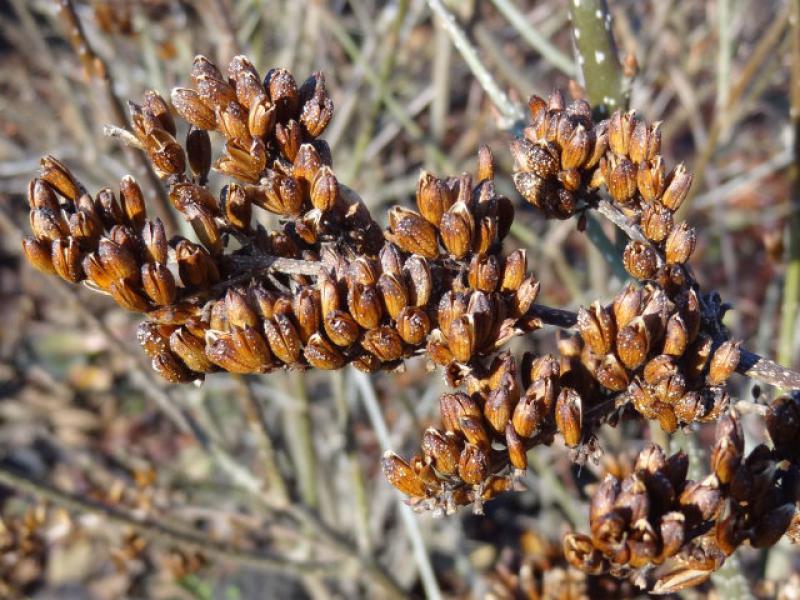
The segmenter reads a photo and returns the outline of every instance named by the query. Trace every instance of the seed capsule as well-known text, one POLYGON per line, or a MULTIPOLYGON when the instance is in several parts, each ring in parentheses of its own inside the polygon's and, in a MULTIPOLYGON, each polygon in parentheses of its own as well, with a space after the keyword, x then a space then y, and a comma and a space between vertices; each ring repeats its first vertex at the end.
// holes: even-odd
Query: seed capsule
POLYGON ((420 478, 416 475, 408 463, 391 451, 386 451, 382 459, 382 468, 384 475, 389 482, 400 491, 408 496, 417 497, 426 497, 426 489, 420 478))
POLYGON ((721 385, 729 378, 736 369, 739 363, 740 357, 740 347, 741 343, 730 340, 726 340, 715 351, 711 359, 707 380, 710 385, 721 385))
POLYGON ((456 191, 452 186, 448 186, 445 181, 434 176, 426 171, 421 172, 417 187, 416 201, 420 214, 429 222, 435 226, 439 226, 443 215, 453 204, 456 199, 456 191))
POLYGON ((660 200, 665 207, 674 212, 678 210, 687 196, 693 179, 693 175, 687 171, 685 165, 682 163, 675 167, 668 177, 665 190, 660 200))
POLYGON ((392 319, 397 319, 400 313, 409 303, 407 288, 399 277, 391 274, 383 273, 378 280, 377 286, 381 293, 387 312, 392 319))
POLYGON ((652 278, 656 271, 657 265, 657 257, 654 249, 650 246, 641 242, 631 240, 626 246, 623 256, 623 262, 626 269, 632 276, 640 280, 646 280, 652 278))
POLYGON ((56 273, 51 257, 51 249, 50 244, 46 241, 40 241, 30 236, 25 236, 22 241, 23 252, 28 261, 38 270, 46 274, 56 273))
POLYGON ((169 337, 169 347, 186 365, 190 370, 201 373, 213 371, 213 365, 208 359, 205 353, 205 343, 203 339, 193 334, 185 328, 182 327, 175 330, 169 337))
POLYGON ((383 309, 380 294, 376 287, 371 285, 364 285, 359 282, 349 286, 347 300, 349 311, 358 324, 365 329, 372 329, 378 326, 382 317, 383 309))
POLYGON ((424 454, 432 460, 436 470, 444 475, 449 476, 453 475, 457 472, 460 456, 459 442, 455 435, 451 432, 442 433, 432 428, 428 428, 423 436, 421 444, 421 448, 424 454))
POLYGON ((186 383, 196 378, 195 374, 188 370, 184 364, 172 353, 168 351, 157 354, 151 359, 151 367, 156 373, 171 383, 186 383))
POLYGON ((364 336, 361 343, 362 347, 383 362, 388 362, 400 359, 403 355, 403 346, 402 341, 398 333, 392 328, 384 326, 370 330, 364 336))
POLYGON ((461 362, 468 362, 475 351, 477 343, 477 339, 476 324, 473 315, 467 314, 456 318, 452 321, 448 329, 447 337, 448 345, 455 359, 461 362))
POLYGON ((310 196, 312 204, 314 207, 324 212, 331 211, 336 207, 339 196, 339 188, 337 179, 329 167, 323 166, 316 174, 312 182, 310 196))
POLYGON ((487 454, 477 446, 471 444, 467 444, 462 451, 460 456, 458 472, 461 479, 469 485, 478 485, 484 481, 488 474, 489 470, 489 458, 487 454))
POLYGON ((154 304, 162 306, 168 305, 173 303, 175 299, 177 291, 173 275, 166 267, 158 263, 145 263, 141 269, 142 284, 145 292, 154 304))
POLYGON ((471 288, 486 292, 493 292, 499 284, 501 271, 499 262, 496 256, 490 255, 488 256, 479 254, 474 256, 470 262, 468 274, 468 281, 471 288))
POLYGON ((662 350, 663 354, 678 357, 682 356, 686 350, 689 342, 688 331, 683 319, 679 313, 673 313, 667 322, 664 345, 662 350))
POLYGON ((324 321, 324 325, 325 333, 336 346, 346 347, 356 342, 360 335, 360 329, 357 323, 349 313, 339 310, 335 310, 326 314, 324 321))
POLYGON ((114 301, 124 309, 134 312, 145 312, 149 307, 146 299, 126 280, 116 280, 111 283, 108 289, 114 301))
POLYGON ((66 238, 53 241, 51 247, 51 255, 52 265, 56 273, 65 280, 70 282, 75 283, 84 279, 83 270, 81 264, 82 260, 82 256, 76 240, 72 238, 66 238))
POLYGON ((344 364, 344 356, 319 333, 314 333, 308 340, 307 344, 304 350, 304 356, 311 366, 316 368, 328 370, 335 370, 341 368, 344 364))
POLYGON ((578 312, 577 321, 578 329, 582 338, 595 354, 600 355, 608 354, 612 348, 616 334, 616 327, 610 311, 601 306, 599 302, 595 302, 590 308, 581 307, 578 312))
POLYGON ((673 217, 671 212, 662 205, 655 203, 647 206, 642 214, 641 223, 642 230, 645 236, 650 240, 654 242, 659 243, 666 239, 673 228, 673 217))
POLYGON ((624 113, 621 111, 616 111, 610 118, 608 129, 609 142, 609 146, 612 151, 618 155, 626 157, 629 153, 631 140, 638 121, 635 111, 629 111, 624 113))
POLYGON ((616 344, 617 354, 624 365, 630 369, 634 369, 643 364, 647 357, 650 344, 650 335, 643 317, 637 317, 617 333, 616 344))
POLYGON ((690 228, 685 222, 681 222, 677 227, 673 228, 666 240, 665 247, 665 259, 669 263, 683 264, 688 260, 694 250, 696 243, 696 235, 694 229, 690 228))
POLYGON ((518 249, 511 252, 506 258, 502 279, 500 283, 500 291, 507 292, 514 292, 519 289, 525 277, 527 266, 527 257, 525 249, 518 249))
POLYGON ((281 314, 276 314, 273 319, 268 319, 264 320, 263 325, 265 336, 271 351, 278 359, 287 364, 293 364, 297 362, 300 356, 302 349, 302 344, 300 336, 291 320, 287 315, 281 314))
POLYGON ((309 137, 317 137, 323 133, 333 116, 334 108, 333 101, 326 90, 324 74, 316 71, 301 87, 300 96, 306 99, 302 106, 300 117, 300 121, 309 137))
POLYGON ((418 307, 409 307, 407 306, 400 311, 396 318, 396 328, 400 336, 407 344, 416 346, 422 343, 430 331, 430 320, 425 311, 418 307))
POLYGON ((544 179, 556 175, 560 167, 559 154, 557 150, 553 145, 546 142, 541 142, 534 144, 524 139, 513 140, 510 146, 511 152, 514 159, 514 171, 531 172, 544 179))
POLYGON ((463 258, 471 248, 473 235, 475 230, 475 225, 473 217, 467 206, 463 201, 459 200, 449 209, 444 214, 441 221, 440 229, 440 233, 443 245, 451 255, 458 259, 463 258))
POLYGON ((604 387, 612 391, 619 392, 623 391, 628 387, 630 380, 629 374, 614 354, 609 354, 603 357, 602 361, 598 366, 595 372, 595 376, 598 382, 604 387))
MULTIPOLYGON (((647 161, 639 164, 637 171, 637 188, 643 199, 648 203, 653 203, 661 198, 665 188, 665 170, 661 156, 657 156, 651 161, 647 161)), ((658 204, 671 211, 673 210, 662 203, 658 204)))
POLYGON ((582 402, 581 398, 577 392, 570 388, 563 388, 556 401, 555 412, 555 420, 558 431, 563 437, 566 445, 570 447, 575 447, 579 444, 581 439, 582 417, 582 402))
POLYGON ((427 258, 436 258, 438 254, 438 247, 436 229, 418 213, 395 205, 388 214, 389 230, 386 234, 387 238, 403 250, 412 254, 418 254, 427 258))
POLYGON ((40 178, 48 184, 61 195, 68 200, 76 203, 82 192, 82 187, 77 181, 69 169, 60 161, 51 155, 47 155, 40 160, 40 178))
POLYGON ((608 171, 605 175, 607 186, 611 197, 617 202, 621 204, 625 204, 635 197, 637 189, 637 171, 635 165, 629 160, 623 157, 616 160, 611 160, 608 164, 608 171))
POLYGON ((591 538, 582 534, 572 533, 568 533, 563 538, 563 546, 564 556, 568 563, 574 567, 586 573, 593 575, 598 575, 604 572, 607 568, 607 564, 600 551, 593 547, 591 538))

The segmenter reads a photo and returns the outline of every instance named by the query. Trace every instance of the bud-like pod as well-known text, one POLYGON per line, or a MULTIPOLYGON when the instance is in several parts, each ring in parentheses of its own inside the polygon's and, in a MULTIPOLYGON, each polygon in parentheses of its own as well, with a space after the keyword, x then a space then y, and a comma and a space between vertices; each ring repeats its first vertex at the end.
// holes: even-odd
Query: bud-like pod
POLYGON ((463 481, 469 485, 478 485, 482 483, 489 473, 489 456, 480 448, 472 444, 467 444, 464 448, 461 453, 458 470, 459 476, 463 481))
POLYGON ((349 346, 355 342, 360 335, 360 330, 358 324, 349 313, 341 310, 334 310, 326 314, 323 322, 326 335, 329 337, 332 342, 338 346, 345 347, 349 346))
POLYGON ((383 273, 378 280, 377 286, 380 291, 383 298, 387 313, 393 319, 397 319, 400 312, 409 304, 407 288, 399 276, 391 274, 383 273))
POLYGON ((638 241, 632 240, 626 246, 623 256, 623 262, 626 270, 634 277, 640 280, 644 280, 652 278, 656 271, 657 265, 657 256, 655 250, 649 245, 638 241))
POLYGON ((287 364, 293 364, 297 362, 300 356, 302 349, 302 342, 296 328, 289 317, 283 314, 276 314, 273 319, 268 319, 264 320, 263 325, 264 332, 270 349, 277 359, 287 364))
POLYGON ((430 320, 425 311, 418 307, 409 307, 407 306, 400 311, 396 318, 396 328, 401 338, 410 345, 416 346, 423 342, 430 331, 430 320))
POLYGON ((455 435, 451 432, 442 433, 437 430, 432 428, 428 428, 423 436, 421 444, 421 448, 424 454, 432 460, 437 471, 447 476, 452 476, 457 472, 460 455, 460 451, 459 442, 455 435))
POLYGON ((475 230, 475 225, 473 216, 467 206, 463 201, 459 200, 449 209, 443 215, 440 226, 440 233, 443 245, 451 255, 458 259, 463 258, 471 248, 473 235, 475 230))
POLYGON ((145 292, 154 304, 161 306, 172 304, 175 299, 177 291, 173 275, 165 266, 158 263, 145 263, 141 269, 142 284, 145 292))
POLYGON ((577 326, 583 340, 596 355, 607 355, 612 349, 616 334, 616 327, 610 311, 601 306, 599 302, 594 302, 590 308, 581 307, 578 312, 577 321, 577 326))
POLYGON ((426 496, 426 490, 424 485, 420 478, 416 475, 408 463, 391 451, 386 451, 382 459, 382 468, 384 475, 389 482, 400 491, 405 494, 412 497, 422 497, 426 496))
POLYGON ((395 205, 389 212, 388 216, 389 230, 386 234, 387 239, 405 251, 412 254, 418 254, 427 258, 436 258, 438 254, 437 236, 435 227, 416 212, 395 205))
POLYGON ((678 210, 687 196, 693 179, 693 175, 687 171, 685 165, 682 163, 675 167, 668 177, 665 190, 660 200, 665 207, 674 212, 678 210))
POLYGON ((707 382, 712 385, 721 385, 729 378, 736 369, 739 363, 740 357, 740 347, 741 343, 730 340, 726 340, 717 348, 712 356, 707 377, 707 382))
POLYGON ((629 324, 618 332, 616 340, 616 346, 617 354, 624 365, 630 369, 634 369, 643 364, 647 357, 650 345, 650 335, 645 321, 643 317, 637 317, 629 324))
POLYGON ((581 432, 582 426, 582 401, 580 395, 574 390, 570 388, 563 388, 556 401, 555 412, 555 420, 558 431, 563 437, 566 445, 573 448, 579 444, 582 436, 581 432))
POLYGON ((438 227, 441 221, 443 214, 452 206, 456 199, 456 190, 445 181, 434 176, 426 171, 422 171, 417 186, 416 200, 420 214, 430 223, 438 227))
POLYGON ((678 226, 673 228, 666 240, 665 245, 665 258, 668 263, 683 264, 688 260, 694 250, 696 243, 696 235, 694 229, 689 227, 686 222, 682 222, 678 226))
POLYGON ((329 342, 319 333, 314 333, 308 340, 304 351, 304 355, 306 359, 312 367, 327 370, 336 370, 341 368, 344 364, 345 360, 343 355, 329 342))
POLYGON ((604 173, 608 190, 612 198, 617 202, 621 204, 627 204, 635 195, 637 191, 637 173, 636 166, 629 160, 623 157, 618 159, 612 159, 607 164, 607 172, 604 173))
POLYGON ((400 359, 403 355, 403 344, 399 335, 393 328, 384 326, 367 331, 361 342, 362 347, 383 362, 388 362, 400 359))

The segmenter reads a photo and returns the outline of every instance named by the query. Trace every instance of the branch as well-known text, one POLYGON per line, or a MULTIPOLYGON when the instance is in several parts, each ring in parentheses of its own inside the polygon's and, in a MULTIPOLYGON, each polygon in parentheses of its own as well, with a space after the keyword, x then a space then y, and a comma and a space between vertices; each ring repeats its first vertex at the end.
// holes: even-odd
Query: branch
POLYGON ((607 116, 613 111, 624 107, 626 103, 623 95, 622 74, 616 45, 611 28, 611 17, 606 0, 571 0, 569 3, 576 51, 578 55, 578 62, 582 72, 588 100, 602 116, 607 116))
POLYGON ((500 87, 478 56, 477 52, 454 17, 447 9, 441 0, 426 0, 430 10, 438 16, 443 27, 450 37, 454 45, 459 51, 476 79, 506 120, 512 125, 520 121, 525 117, 521 107, 511 101, 507 95, 500 87))
POLYGON ((133 528, 144 537, 156 543, 176 546, 201 552, 206 555, 262 571, 288 573, 299 576, 312 572, 330 574, 336 572, 337 564, 288 560, 274 556, 241 549, 232 544, 210 541, 205 533, 192 533, 174 528, 161 522, 148 518, 140 518, 120 509, 59 490, 48 483, 11 469, 6 465, 0 465, 0 482, 15 490, 33 495, 75 512, 87 512, 101 515, 116 524, 133 528))
MULTIPOLYGON (((754 380, 786 390, 800 390, 800 374, 748 350, 741 347, 740 352, 740 360, 736 370, 741 374, 754 380)), ((575 326, 577 319, 577 314, 570 311, 536 304, 532 310, 532 315, 538 317, 544 324, 562 328, 571 328, 575 326)))

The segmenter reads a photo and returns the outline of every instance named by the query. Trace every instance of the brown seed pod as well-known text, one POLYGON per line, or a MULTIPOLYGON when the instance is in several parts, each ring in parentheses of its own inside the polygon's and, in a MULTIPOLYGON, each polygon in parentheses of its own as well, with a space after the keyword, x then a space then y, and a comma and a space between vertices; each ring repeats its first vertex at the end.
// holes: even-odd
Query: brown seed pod
POLYGON ((721 385, 732 375, 739 363, 741 342, 736 342, 731 340, 727 340, 720 345, 714 352, 711 358, 707 380, 710 385, 721 385))
POLYGON ((565 444, 570 447, 575 447, 580 443, 582 435, 582 399, 576 391, 570 388, 563 388, 556 401, 555 410, 555 418, 556 426, 559 432, 564 438, 565 444))
POLYGON ((630 241, 626 246, 623 256, 623 262, 626 269, 632 276, 640 280, 644 280, 652 278, 656 271, 657 265, 657 256, 655 251, 650 245, 636 241, 630 241))

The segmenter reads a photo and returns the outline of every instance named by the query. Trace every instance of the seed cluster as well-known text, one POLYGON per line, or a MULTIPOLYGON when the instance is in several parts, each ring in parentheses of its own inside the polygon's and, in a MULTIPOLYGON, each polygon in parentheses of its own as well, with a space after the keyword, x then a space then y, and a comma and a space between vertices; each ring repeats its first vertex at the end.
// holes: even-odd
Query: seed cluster
POLYGON ((739 343, 728 340, 716 346, 709 332, 703 331, 701 301, 696 291, 690 287, 672 301, 658 285, 648 284, 640 288, 630 284, 618 294, 610 305, 604 306, 597 302, 578 311, 577 326, 583 343, 581 361, 606 392, 619 393, 617 404, 630 402, 637 412, 649 419, 657 419, 664 430, 671 434, 680 424, 715 421, 728 406, 729 399, 723 385, 739 363, 739 343))
POLYGON ((705 581, 743 542, 759 549, 773 545, 786 533, 797 514, 797 450, 787 447, 785 435, 798 435, 798 401, 785 396, 769 407, 767 426, 775 448, 761 444, 744 456, 744 438, 738 416, 733 410, 719 419, 710 458, 711 475, 698 482, 687 479, 688 459, 683 452, 667 457, 659 446, 651 445, 640 452, 630 473, 624 476, 609 474, 596 487, 590 505, 590 534, 570 533, 564 537, 564 553, 572 565, 588 573, 610 573, 649 584, 655 593, 673 593, 705 581))
POLYGON ((584 100, 576 100, 566 106, 562 93, 556 92, 546 100, 532 95, 529 105, 532 122, 523 132, 523 137, 512 142, 511 151, 515 159, 514 182, 520 194, 549 218, 567 218, 583 208, 577 199, 590 203, 597 201, 597 191, 604 187, 614 204, 631 223, 641 229, 643 239, 630 241, 624 253, 624 265, 630 274, 640 280, 655 280, 667 291, 684 289, 688 280, 684 266, 697 244, 695 232, 685 223, 675 224, 674 215, 688 195, 693 176, 682 163, 667 173, 660 151, 661 141, 660 123, 649 124, 639 119, 634 111, 614 113, 611 118, 594 124, 590 107, 584 100))
POLYGON ((199 243, 168 234, 160 220, 148 220, 142 191, 130 176, 122 179, 118 196, 108 187, 92 198, 63 163, 45 156, 40 175, 29 187, 32 234, 23 243, 25 253, 36 268, 74 282, 84 281, 110 295, 122 308, 147 314, 138 337, 155 370, 171 382, 188 382, 216 370, 238 373, 264 373, 279 367, 337 369, 348 363, 367 371, 396 367, 401 359, 424 350, 436 364, 467 365, 473 358, 493 352, 510 338, 539 325, 529 314, 540 284, 527 274, 526 253, 519 249, 504 257, 501 246, 515 216, 510 200, 495 193, 492 155, 485 146, 479 153, 477 177, 438 178, 424 171, 419 180, 416 211, 397 206, 391 209, 385 233, 378 227, 357 195, 335 179, 327 144, 319 137, 334 112, 321 74, 315 74, 299 87, 286 70, 273 68, 262 81, 248 60, 240 56, 231 61, 226 78, 206 57, 196 57, 191 76, 193 88, 174 88, 170 104, 155 92, 147 92, 142 105, 130 103, 133 136, 165 183, 172 206, 189 222, 199 243), (318 269, 285 275, 258 269, 274 258, 302 260, 318 269), (254 206, 279 216, 281 229, 268 231, 251 223, 254 206), (232 179, 215 198, 208 186, 211 167, 232 179), (189 124, 185 144, 179 144, 172 110, 189 124), (223 154, 212 164, 211 130, 224 138, 223 154))
POLYGON ((533 446, 552 443, 558 433, 569 447, 578 447, 615 406, 591 391, 597 387, 574 351, 577 338, 567 338, 560 343, 561 357, 543 356, 533 359, 527 356, 520 378, 514 357, 505 352, 498 356, 487 370, 473 369, 464 379, 465 392, 443 394, 440 398, 441 429, 429 428, 422 438, 421 451, 407 462, 389 450, 383 457, 383 469, 388 481, 410 497, 409 503, 417 509, 451 513, 459 506, 471 504, 480 513, 482 503, 511 488, 528 467, 527 452, 533 446))
POLYGON ((503 554, 489 577, 489 588, 486 598, 494 600, 563 600, 588 600, 594 598, 637 598, 639 594, 632 585, 606 574, 595 576, 574 568, 566 560, 561 545, 553 542, 536 531, 531 529, 523 532, 519 539, 516 552, 508 552, 503 554))

